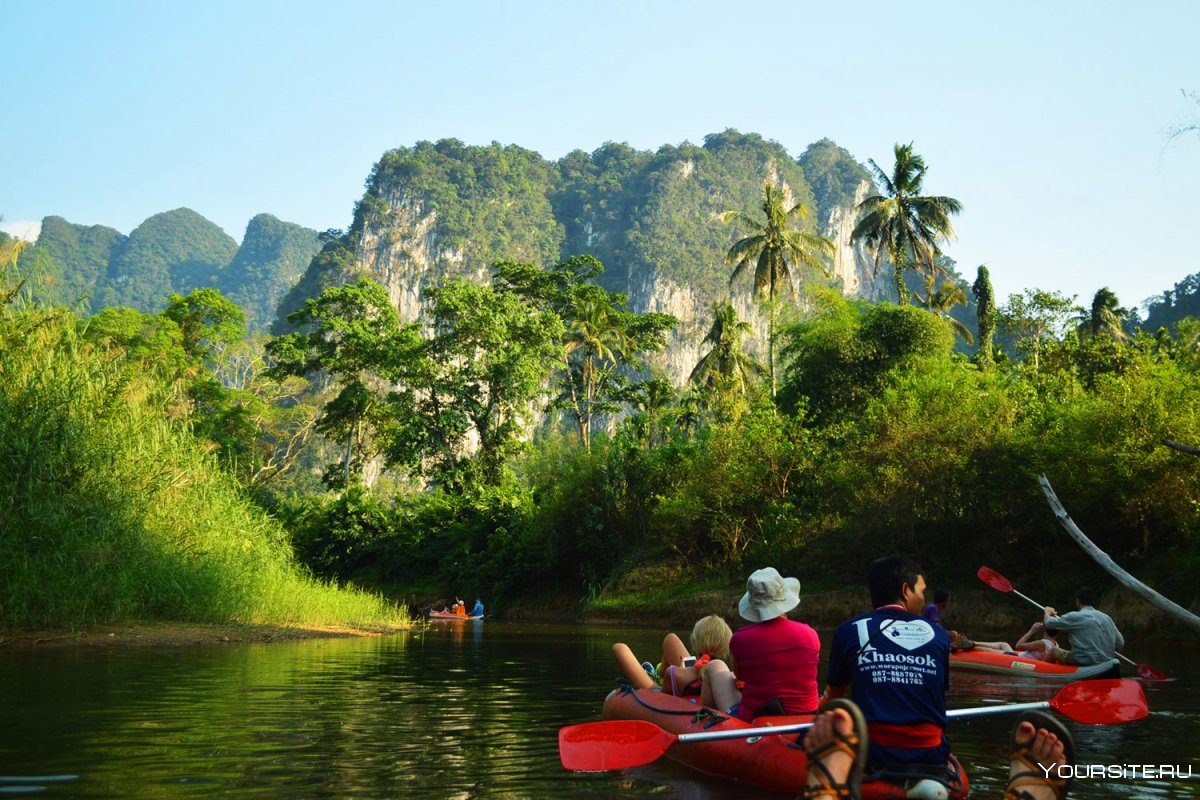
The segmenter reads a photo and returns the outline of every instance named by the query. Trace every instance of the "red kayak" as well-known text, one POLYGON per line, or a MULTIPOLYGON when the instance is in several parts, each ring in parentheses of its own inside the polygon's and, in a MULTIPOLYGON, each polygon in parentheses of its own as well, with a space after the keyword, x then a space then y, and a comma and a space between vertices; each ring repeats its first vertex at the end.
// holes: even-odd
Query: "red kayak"
POLYGON ((1120 662, 1114 660, 1091 666, 1075 666, 1043 661, 1026 657, 1007 655, 991 650, 977 649, 950 653, 950 668, 955 669, 982 672, 993 674, 1067 682, 1095 677, 1107 671, 1120 662))
POLYGON ((482 620, 484 615, 473 616, 467 615, 461 615, 450 613, 435 611, 430 611, 430 620, 448 620, 465 621, 482 620))
MULTIPOLYGON (((741 781, 774 791, 796 794, 806 785, 807 759, 803 750, 795 746, 796 734, 674 744, 665 754, 677 761, 705 773, 741 781)), ((631 690, 617 689, 610 693, 604 702, 603 715, 605 720, 639 719, 648 721, 672 733, 679 734, 810 722, 812 715, 760 717, 748 723, 680 698, 652 689, 631 690)), ((910 781, 910 785, 875 780, 862 783, 863 798, 916 798, 934 796, 928 793, 938 782, 926 779, 910 781)), ((952 798, 965 798, 969 793, 969 782, 961 765, 953 758, 949 767, 955 776, 954 785, 947 788, 952 798)))

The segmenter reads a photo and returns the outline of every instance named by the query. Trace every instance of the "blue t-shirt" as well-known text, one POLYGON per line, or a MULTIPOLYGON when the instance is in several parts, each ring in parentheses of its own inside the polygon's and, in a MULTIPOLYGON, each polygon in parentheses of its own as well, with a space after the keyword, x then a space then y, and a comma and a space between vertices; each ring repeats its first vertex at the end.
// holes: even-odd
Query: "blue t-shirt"
POLYGON ((926 606, 923 612, 923 618, 938 625, 943 625, 940 613, 940 609, 934 602, 926 606))
POLYGON ((474 616, 484 616, 484 607, 481 601, 477 600, 472 610, 471 615, 474 616))
MULTIPOLYGON (((867 721, 898 725, 930 722, 944 728, 948 721, 945 710, 945 693, 949 684, 949 635, 945 629, 909 612, 894 607, 858 615, 837 628, 832 642, 828 682, 833 687, 850 686, 852 699, 862 710, 867 721)), ((869 761, 876 765, 941 764, 949 757, 949 746, 944 736, 937 748, 900 748, 871 744, 869 761)))

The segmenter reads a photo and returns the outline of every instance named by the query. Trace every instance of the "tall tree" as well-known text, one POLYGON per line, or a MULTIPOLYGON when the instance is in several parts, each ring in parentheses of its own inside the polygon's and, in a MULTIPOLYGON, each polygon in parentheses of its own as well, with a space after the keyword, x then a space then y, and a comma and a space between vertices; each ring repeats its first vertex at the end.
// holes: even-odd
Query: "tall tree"
POLYGON ((979 335, 979 344, 977 354, 977 361, 981 368, 989 370, 994 363, 993 342, 997 318, 997 312, 992 284, 986 265, 979 265, 977 273, 977 277, 971 290, 976 300, 977 316, 977 324, 979 335))
POLYGON ((974 338, 969 329, 959 320, 953 317, 950 312, 956 305, 967 305, 967 298, 966 293, 962 286, 952 282, 945 282, 931 290, 925 299, 925 304, 929 310, 947 322, 955 334, 970 344, 974 344, 974 338))
POLYGON ((749 323, 740 319, 736 309, 727 298, 713 303, 713 321, 703 341, 710 348, 694 367, 688 379, 690 383, 715 388, 726 385, 742 395, 746 395, 752 378, 763 374, 766 370, 762 364, 743 351, 743 337, 753 329, 749 323))
POLYGON ((753 279, 755 292, 758 297, 766 296, 769 302, 768 362, 772 398, 776 396, 775 344, 776 302, 781 292, 793 299, 795 295, 795 274, 801 266, 814 269, 829 277, 827 261, 833 257, 834 245, 829 240, 816 234, 797 229, 793 226, 809 215, 808 209, 800 202, 785 210, 783 191, 769 182, 764 185, 764 199, 761 207, 766 219, 759 221, 740 211, 732 210, 717 215, 723 224, 736 223, 750 234, 735 242, 726 255, 727 263, 735 266, 730 278, 731 285, 753 264, 753 279))
MULTIPOLYGON (((364 276, 357 282, 328 288, 318 298, 306 300, 304 307, 288 315, 289 323, 301 327, 300 331, 272 339, 267 345, 267 352, 274 360, 272 376, 329 374, 340 387, 335 397, 325 403, 317 429, 328 436, 345 440, 340 482, 344 488, 351 487, 354 467, 367 461, 377 445, 374 434, 385 422, 383 413, 386 388, 376 373, 394 357, 394 350, 417 346, 418 336, 416 325, 402 326, 384 287, 364 276)), ((338 483, 332 467, 327 474, 327 482, 338 483)))
POLYGON ((1010 294, 1007 304, 998 310, 998 318, 1001 326, 1009 336, 1015 337, 1017 348, 1027 356, 1032 356, 1034 372, 1039 372, 1041 354, 1050 342, 1056 341, 1074 313, 1081 311, 1076 305, 1074 296, 1068 298, 1058 292, 1027 288, 1023 294, 1010 294))
POLYGON ((859 218, 851 236, 851 242, 864 241, 875 254, 877 271, 883 256, 887 255, 894 268, 894 285, 901 305, 907 302, 908 293, 903 278, 903 269, 916 269, 928 277, 940 270, 935 260, 941 253, 938 242, 954 236, 950 217, 961 212, 962 204, 953 197, 922 195, 924 178, 927 168, 924 159, 913 152, 912 144, 902 145, 897 143, 894 148, 895 162, 890 176, 871 159, 869 164, 883 192, 866 198, 856 208, 859 218))
POLYGON ((1120 306, 1118 297, 1107 287, 1102 287, 1094 296, 1090 308, 1078 317, 1078 329, 1083 338, 1095 338, 1101 336, 1108 336, 1119 342, 1128 338, 1123 326, 1130 314, 1129 310, 1120 306))
MULTIPOLYGON (((556 360, 563 328, 561 320, 552 310, 536 308, 509 289, 483 286, 463 280, 452 280, 428 291, 435 332, 427 351, 437 365, 441 379, 428 390, 442 393, 438 406, 440 413, 426 415, 425 425, 436 427, 447 412, 468 421, 478 440, 478 453, 468 461, 456 458, 449 462, 462 467, 440 477, 450 485, 456 480, 490 486, 499 484, 506 459, 518 445, 530 417, 532 400, 542 391, 547 377, 556 360)), ((451 442, 456 456, 466 450, 462 442, 451 442)))
POLYGON ((495 265, 494 278, 498 287, 510 287, 517 293, 558 314, 564 324, 560 366, 555 379, 559 392, 554 404, 574 417, 583 445, 590 450, 592 429, 597 415, 617 410, 631 373, 643 370, 642 356, 663 348, 667 332, 677 323, 674 317, 659 313, 637 314, 626 309, 627 295, 608 291, 593 282, 603 271, 603 265, 592 256, 574 256, 547 270, 528 264, 500 262, 495 265))

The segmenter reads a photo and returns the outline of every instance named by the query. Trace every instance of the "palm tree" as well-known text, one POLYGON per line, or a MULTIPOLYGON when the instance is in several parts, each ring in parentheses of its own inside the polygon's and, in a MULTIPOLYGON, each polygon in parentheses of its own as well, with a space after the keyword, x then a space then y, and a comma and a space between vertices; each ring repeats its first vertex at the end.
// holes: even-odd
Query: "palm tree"
POLYGON ((722 383, 733 386, 742 395, 747 393, 751 376, 760 376, 766 371, 765 367, 742 350, 742 338, 753 329, 748 322, 739 319, 736 309, 729 299, 713 303, 713 322, 702 343, 712 346, 695 366, 688 379, 691 384, 715 387, 722 383))
POLYGON ((601 388, 609 370, 637 350, 637 344, 609 303, 597 298, 585 298, 576 305, 574 317, 568 325, 564 358, 567 363, 567 390, 585 449, 590 450, 590 434, 594 407, 597 406, 601 388))
POLYGON ((885 253, 894 266, 894 284, 901 304, 907 302, 907 290, 903 281, 903 269, 908 268, 918 269, 929 276, 942 270, 935 262, 941 252, 937 242, 954 237, 950 217, 960 212, 963 205, 952 197, 920 195, 927 166, 922 157, 914 153, 910 145, 895 144, 895 162, 892 174, 888 175, 871 159, 869 163, 884 193, 871 196, 862 201, 856 210, 860 217, 851 235, 852 243, 862 239, 876 254, 876 272, 885 253))
POLYGON ((925 299, 918 296, 930 311, 948 322, 952 330, 969 344, 974 344, 974 338, 969 329, 959 320, 950 315, 950 311, 955 306, 968 304, 965 290, 956 283, 945 282, 931 291, 925 299))
POLYGON ((781 290, 786 290, 788 297, 794 297, 793 273, 800 267, 811 267, 830 277, 825 263, 834 253, 834 244, 822 236, 792 228, 793 223, 808 216, 808 210, 799 202, 785 211, 783 191, 767 182, 764 187, 764 199, 761 206, 766 218, 764 222, 757 221, 741 211, 725 211, 717 216, 723 224, 735 222, 751 233, 733 244, 726 256, 727 263, 736 265, 729 281, 731 285, 744 273, 750 264, 754 264, 754 285, 756 296, 766 295, 770 302, 769 311, 768 358, 772 398, 776 393, 774 349, 775 329, 775 302, 781 290))
POLYGON ((1124 321, 1128 318, 1130 311, 1120 306, 1118 297, 1106 286, 1095 293, 1090 310, 1077 317, 1077 329, 1083 338, 1094 338, 1105 335, 1122 342, 1129 337, 1123 328, 1124 321))

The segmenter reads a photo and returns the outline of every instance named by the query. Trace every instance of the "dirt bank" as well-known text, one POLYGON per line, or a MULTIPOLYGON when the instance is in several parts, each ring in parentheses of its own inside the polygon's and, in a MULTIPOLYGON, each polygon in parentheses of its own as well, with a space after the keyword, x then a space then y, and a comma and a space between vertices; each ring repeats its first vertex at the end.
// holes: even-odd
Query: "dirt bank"
POLYGON ((74 647, 95 648, 172 647, 234 643, 262 643, 315 638, 338 638, 379 635, 395 630, 376 629, 372 630, 335 626, 310 626, 298 627, 274 625, 224 625, 181 623, 148 623, 144 624, 99 626, 76 630, 35 630, 11 631, 0 634, 0 649, 36 649, 74 647))

